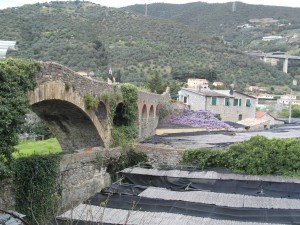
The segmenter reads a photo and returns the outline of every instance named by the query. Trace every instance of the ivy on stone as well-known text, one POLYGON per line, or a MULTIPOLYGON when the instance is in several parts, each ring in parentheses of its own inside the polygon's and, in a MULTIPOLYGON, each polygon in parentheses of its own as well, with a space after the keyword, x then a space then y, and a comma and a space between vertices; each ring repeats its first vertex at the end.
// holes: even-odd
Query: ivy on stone
POLYGON ((18 144, 18 135, 22 125, 25 120, 25 115, 28 111, 28 101, 27 92, 35 87, 35 81, 34 77, 40 68, 40 64, 37 62, 28 60, 14 59, 9 58, 9 59, 0 60, 0 136, 0 180, 10 175, 11 168, 11 164, 13 160, 12 154, 15 150, 14 146, 18 144))
POLYGON ((123 98, 124 108, 123 118, 125 119, 124 124, 128 126, 133 125, 136 123, 138 115, 137 111, 138 91, 137 87, 131 84, 126 83, 121 85, 121 90, 123 98))
POLYGON ((51 219, 55 217, 61 205, 61 188, 59 184, 60 164, 61 154, 50 154, 48 155, 34 155, 17 159, 14 163, 14 181, 13 181, 16 198, 16 210, 26 215, 26 220, 31 224, 48 224, 51 219))

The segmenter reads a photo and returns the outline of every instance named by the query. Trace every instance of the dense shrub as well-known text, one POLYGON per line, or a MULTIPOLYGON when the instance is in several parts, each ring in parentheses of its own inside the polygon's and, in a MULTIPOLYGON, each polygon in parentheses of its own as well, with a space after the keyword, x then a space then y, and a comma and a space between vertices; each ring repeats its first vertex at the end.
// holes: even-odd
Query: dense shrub
POLYGON ((214 150, 205 148, 201 148, 199 149, 192 149, 184 152, 182 163, 189 165, 193 165, 198 167, 202 169, 209 167, 225 167, 225 163, 227 163, 223 160, 227 157, 224 157, 226 151, 222 150, 214 150))
POLYGON ((271 139, 261 136, 256 136, 248 140, 232 145, 225 150, 195 149, 191 149, 184 152, 182 163, 196 166, 202 169, 210 167, 225 167, 236 172, 257 175, 272 175, 295 176, 300 176, 300 140, 294 139, 281 139, 277 138, 271 139))
POLYGON ((134 166, 140 163, 147 162, 148 159, 146 154, 144 153, 139 153, 134 150, 131 145, 131 147, 128 151, 124 150, 119 158, 112 158, 108 159, 107 164, 107 172, 111 175, 111 179, 114 181, 118 180, 117 179, 117 172, 118 172, 126 168, 134 166))
POLYGON ((137 131, 136 127, 132 126, 120 126, 118 127, 114 127, 112 130, 112 137, 113 141, 111 145, 111 147, 121 146, 123 147, 134 142, 134 141, 137 137, 137 131))
POLYGON ((20 133, 22 124, 25 122, 25 115, 28 111, 28 101, 27 92, 33 89, 35 85, 34 75, 36 74, 40 67, 39 63, 33 61, 14 59, 5 59, 0 61, 0 136, 0 179, 10 175, 10 166, 13 159, 12 154, 15 150, 14 146, 18 144, 18 134, 20 133))
POLYGON ((84 97, 85 104, 88 109, 95 109, 97 108, 99 104, 99 100, 95 97, 90 94, 86 94, 84 97))
POLYGON ((130 126, 135 125, 138 116, 137 111, 138 91, 137 87, 131 84, 126 83, 121 85, 121 90, 123 98, 124 107, 124 111, 123 115, 122 115, 125 120, 125 125, 130 126))
POLYGON ((279 139, 277 138, 271 139, 261 136, 257 136, 250 139, 250 140, 235 144, 229 147, 226 154, 228 162, 228 168, 238 172, 246 173, 256 175, 270 174, 283 175, 300 175, 300 140, 294 139, 279 139))
POLYGON ((53 155, 34 155, 27 157, 17 159, 14 164, 14 188, 16 196, 16 210, 26 215, 26 220, 31 224, 48 224, 49 220, 54 217, 60 204, 61 197, 59 183, 58 183, 60 159, 60 155, 55 154, 53 155))

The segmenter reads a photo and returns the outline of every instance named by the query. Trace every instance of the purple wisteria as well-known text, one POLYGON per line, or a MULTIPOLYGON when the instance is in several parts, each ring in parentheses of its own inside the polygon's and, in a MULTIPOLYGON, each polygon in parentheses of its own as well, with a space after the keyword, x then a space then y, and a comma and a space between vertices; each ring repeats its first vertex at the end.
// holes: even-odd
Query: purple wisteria
POLYGON ((232 127, 221 121, 215 117, 213 113, 207 111, 201 110, 195 112, 188 110, 184 110, 182 114, 170 117, 169 122, 173 124, 186 125, 193 127, 205 128, 212 129, 228 129, 232 127))

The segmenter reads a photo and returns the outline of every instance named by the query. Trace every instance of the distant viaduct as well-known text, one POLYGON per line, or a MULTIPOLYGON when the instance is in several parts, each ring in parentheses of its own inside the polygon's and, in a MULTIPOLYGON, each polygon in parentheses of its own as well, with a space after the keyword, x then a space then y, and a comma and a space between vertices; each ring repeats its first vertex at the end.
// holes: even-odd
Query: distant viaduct
POLYGON ((283 71, 284 73, 288 73, 288 61, 289 59, 294 60, 300 60, 300 57, 298 56, 294 56, 286 55, 283 53, 277 54, 276 52, 274 53, 251 53, 250 55, 257 57, 258 57, 265 62, 268 58, 280 59, 284 59, 283 67, 283 71))

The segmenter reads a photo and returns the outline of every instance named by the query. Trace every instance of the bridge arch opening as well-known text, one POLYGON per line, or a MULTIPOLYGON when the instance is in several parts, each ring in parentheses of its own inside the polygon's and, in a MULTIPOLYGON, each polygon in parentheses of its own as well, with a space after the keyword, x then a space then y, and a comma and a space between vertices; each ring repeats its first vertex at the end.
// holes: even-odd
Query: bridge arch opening
POLYGON ((152 104, 149 111, 149 119, 154 119, 154 107, 152 104))
POLYGON ((144 104, 142 109, 141 118, 141 136, 144 137, 145 137, 147 128, 147 108, 146 104, 144 104))
POLYGON ((31 107, 32 111, 38 115, 41 119, 45 121, 51 130, 58 140, 63 150, 69 152, 80 149, 88 147, 93 147, 100 146, 105 147, 104 143, 97 130, 93 122, 86 113, 82 109, 70 102, 64 100, 53 99, 49 100, 45 100, 32 104, 31 107))
POLYGON ((106 121, 108 118, 108 114, 106 104, 105 106, 104 102, 100 101, 98 108, 95 110, 96 116, 99 118, 100 122, 104 120, 106 121))
POLYGON ((123 115, 124 115, 124 104, 121 102, 117 105, 114 116, 113 121, 114 126, 119 126, 126 125, 126 120, 123 115))

